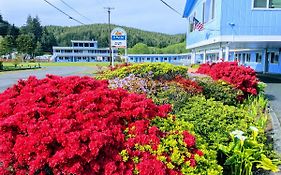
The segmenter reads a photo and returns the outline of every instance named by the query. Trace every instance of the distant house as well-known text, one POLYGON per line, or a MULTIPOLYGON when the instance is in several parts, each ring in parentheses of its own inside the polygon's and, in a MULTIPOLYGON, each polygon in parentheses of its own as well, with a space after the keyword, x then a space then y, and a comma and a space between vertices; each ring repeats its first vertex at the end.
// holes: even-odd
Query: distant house
POLYGON ((188 19, 187 40, 187 49, 192 49, 192 62, 215 62, 221 59, 228 61, 238 61, 242 64, 250 66, 259 72, 281 73, 281 4, 281 0, 187 0, 185 10, 183 16, 188 19))
MULTIPOLYGON (((108 48, 98 48, 98 42, 96 41, 86 41, 72 40, 71 43, 71 47, 53 47, 53 53, 52 60, 56 62, 98 62, 96 61, 102 62, 109 61, 110 53, 110 49, 108 48)), ((117 51, 118 50, 114 49, 114 57, 118 56, 117 55, 117 51)))

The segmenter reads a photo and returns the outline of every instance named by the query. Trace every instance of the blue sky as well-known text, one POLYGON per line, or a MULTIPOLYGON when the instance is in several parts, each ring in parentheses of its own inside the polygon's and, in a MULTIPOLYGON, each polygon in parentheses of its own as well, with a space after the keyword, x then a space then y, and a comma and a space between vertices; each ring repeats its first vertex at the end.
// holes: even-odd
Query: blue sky
MULTIPOLYGON (((80 16, 61 2, 60 0, 47 0, 75 18, 86 24, 95 23, 107 23, 107 11, 103 8, 108 6, 116 8, 112 12, 112 23, 152 31, 172 34, 181 33, 185 33, 187 25, 186 20, 184 19, 178 14, 174 12, 167 7, 159 0, 63 0, 82 14, 92 20, 90 21, 80 16)), ((42 24, 45 25, 54 25, 69 26, 78 25, 78 23, 71 20, 42 0, 0 0, 0 13, 2 14, 3 18, 18 26, 25 24, 28 15, 34 16, 38 15, 42 24)), ((183 12, 186 0, 165 0, 182 14, 183 12)))

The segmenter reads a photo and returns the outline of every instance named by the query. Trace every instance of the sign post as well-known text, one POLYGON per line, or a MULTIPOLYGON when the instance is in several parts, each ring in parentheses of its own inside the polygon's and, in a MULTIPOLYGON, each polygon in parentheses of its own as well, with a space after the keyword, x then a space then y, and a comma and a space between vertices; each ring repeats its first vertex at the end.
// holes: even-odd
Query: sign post
MULTIPOLYGON (((114 48, 124 48, 125 50, 125 56, 127 60, 127 34, 125 30, 119 27, 116 28, 114 28, 111 33, 111 47, 114 48)), ((113 52, 114 54, 114 49, 112 49, 112 67, 114 67, 114 57, 113 52)))

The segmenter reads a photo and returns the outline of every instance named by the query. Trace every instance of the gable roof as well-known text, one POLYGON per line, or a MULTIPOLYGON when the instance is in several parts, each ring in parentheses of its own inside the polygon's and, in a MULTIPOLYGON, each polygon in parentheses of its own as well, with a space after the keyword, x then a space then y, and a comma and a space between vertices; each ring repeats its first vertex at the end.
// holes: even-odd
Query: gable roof
POLYGON ((192 10, 192 9, 196 2, 196 0, 186 0, 186 3, 184 12, 183 17, 185 17, 185 18, 189 16, 192 10))

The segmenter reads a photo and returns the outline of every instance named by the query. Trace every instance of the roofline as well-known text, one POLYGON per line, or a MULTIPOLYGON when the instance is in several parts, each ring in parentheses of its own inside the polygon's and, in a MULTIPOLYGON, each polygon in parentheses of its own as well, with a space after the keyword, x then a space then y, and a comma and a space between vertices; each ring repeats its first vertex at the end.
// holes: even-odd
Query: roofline
POLYGON ((201 47, 208 46, 215 44, 224 43, 234 43, 239 42, 243 43, 252 42, 281 42, 281 35, 261 35, 258 37, 255 35, 245 35, 241 36, 223 35, 225 36, 220 36, 212 38, 208 39, 210 40, 205 40, 189 45, 186 46, 186 49, 196 49, 201 47))
POLYGON ((97 43, 97 41, 91 40, 71 40, 71 43, 75 42, 80 43, 97 43))
POLYGON ((196 0, 186 0, 185 11, 184 9, 183 17, 186 18, 189 16, 196 2, 196 0))
POLYGON ((182 54, 128 54, 128 56, 146 56, 150 57, 157 56, 182 56, 189 55, 189 53, 184 53, 182 54))

